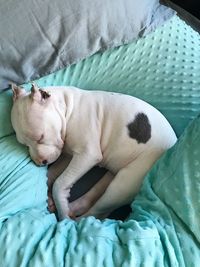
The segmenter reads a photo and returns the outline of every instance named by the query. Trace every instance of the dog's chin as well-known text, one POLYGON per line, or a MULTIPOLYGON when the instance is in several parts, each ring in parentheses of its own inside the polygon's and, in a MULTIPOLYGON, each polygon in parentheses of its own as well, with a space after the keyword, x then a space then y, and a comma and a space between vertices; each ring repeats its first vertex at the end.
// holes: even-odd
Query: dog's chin
POLYGON ((53 163, 59 158, 60 154, 58 156, 52 159, 47 159, 47 164, 45 165, 49 165, 53 163))

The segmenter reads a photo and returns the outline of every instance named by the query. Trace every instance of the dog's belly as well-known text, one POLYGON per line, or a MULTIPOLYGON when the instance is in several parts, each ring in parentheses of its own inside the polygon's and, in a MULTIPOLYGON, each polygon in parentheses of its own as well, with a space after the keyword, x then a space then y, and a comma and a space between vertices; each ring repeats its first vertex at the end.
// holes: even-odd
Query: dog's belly
POLYGON ((100 166, 104 167, 114 174, 115 174, 121 169, 125 167, 130 163, 132 162, 142 154, 144 150, 144 146, 138 147, 140 146, 134 146, 133 143, 131 148, 131 146, 127 144, 120 147, 115 147, 115 149, 105 151, 103 154, 103 159, 99 165, 100 166))

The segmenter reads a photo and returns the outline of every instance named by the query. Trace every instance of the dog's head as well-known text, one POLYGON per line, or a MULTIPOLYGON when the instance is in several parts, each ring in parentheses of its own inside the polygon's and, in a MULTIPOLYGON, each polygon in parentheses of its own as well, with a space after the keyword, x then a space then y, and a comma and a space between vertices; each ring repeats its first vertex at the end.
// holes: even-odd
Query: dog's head
POLYGON ((53 162, 61 155, 62 149, 64 145, 63 130, 63 119, 58 111, 53 97, 46 91, 39 88, 34 84, 33 84, 30 92, 26 92, 25 89, 15 85, 12 85, 13 97, 13 105, 11 113, 11 121, 14 129, 16 133, 17 139, 19 142, 29 147, 29 152, 31 157, 36 164, 39 165, 49 164, 53 162))

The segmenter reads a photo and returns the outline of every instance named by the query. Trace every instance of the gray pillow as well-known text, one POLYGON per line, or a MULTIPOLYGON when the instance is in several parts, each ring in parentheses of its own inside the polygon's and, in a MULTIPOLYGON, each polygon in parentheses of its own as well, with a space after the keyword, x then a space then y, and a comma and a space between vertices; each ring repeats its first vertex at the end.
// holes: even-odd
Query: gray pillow
POLYGON ((173 11, 169 8, 160 5, 158 0, 59 0, 53 1, 47 0, 43 1, 21 0, 19 1, 13 0, 7 1, 0 1, 0 89, 6 88, 10 81, 20 84, 24 83, 48 74, 64 67, 88 56, 98 51, 130 42, 135 39, 148 33, 173 15, 173 11))

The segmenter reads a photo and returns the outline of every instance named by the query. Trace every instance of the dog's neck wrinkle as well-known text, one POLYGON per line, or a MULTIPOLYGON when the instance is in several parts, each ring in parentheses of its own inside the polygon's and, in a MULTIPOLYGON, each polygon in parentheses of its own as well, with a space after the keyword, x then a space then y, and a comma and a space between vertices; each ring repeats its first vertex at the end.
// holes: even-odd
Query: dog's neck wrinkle
POLYGON ((64 97, 65 107, 65 118, 66 126, 71 116, 73 108, 74 98, 73 100, 73 95, 69 93, 65 93, 64 97))
POLYGON ((60 96, 54 99, 57 101, 53 102, 53 104, 54 108, 59 115, 60 118, 62 123, 61 137, 63 141, 65 141, 66 129, 66 123, 67 125, 66 120, 67 118, 66 113, 68 116, 67 111, 67 102, 65 97, 62 96, 64 95, 60 95, 60 96))
POLYGON ((66 138, 67 127, 69 120, 70 120, 73 108, 73 104, 74 100, 73 98, 73 94, 70 94, 70 92, 64 92, 64 96, 63 93, 60 97, 60 100, 58 104, 62 101, 63 103, 64 108, 61 114, 60 115, 62 118, 62 138, 64 142, 66 138))

